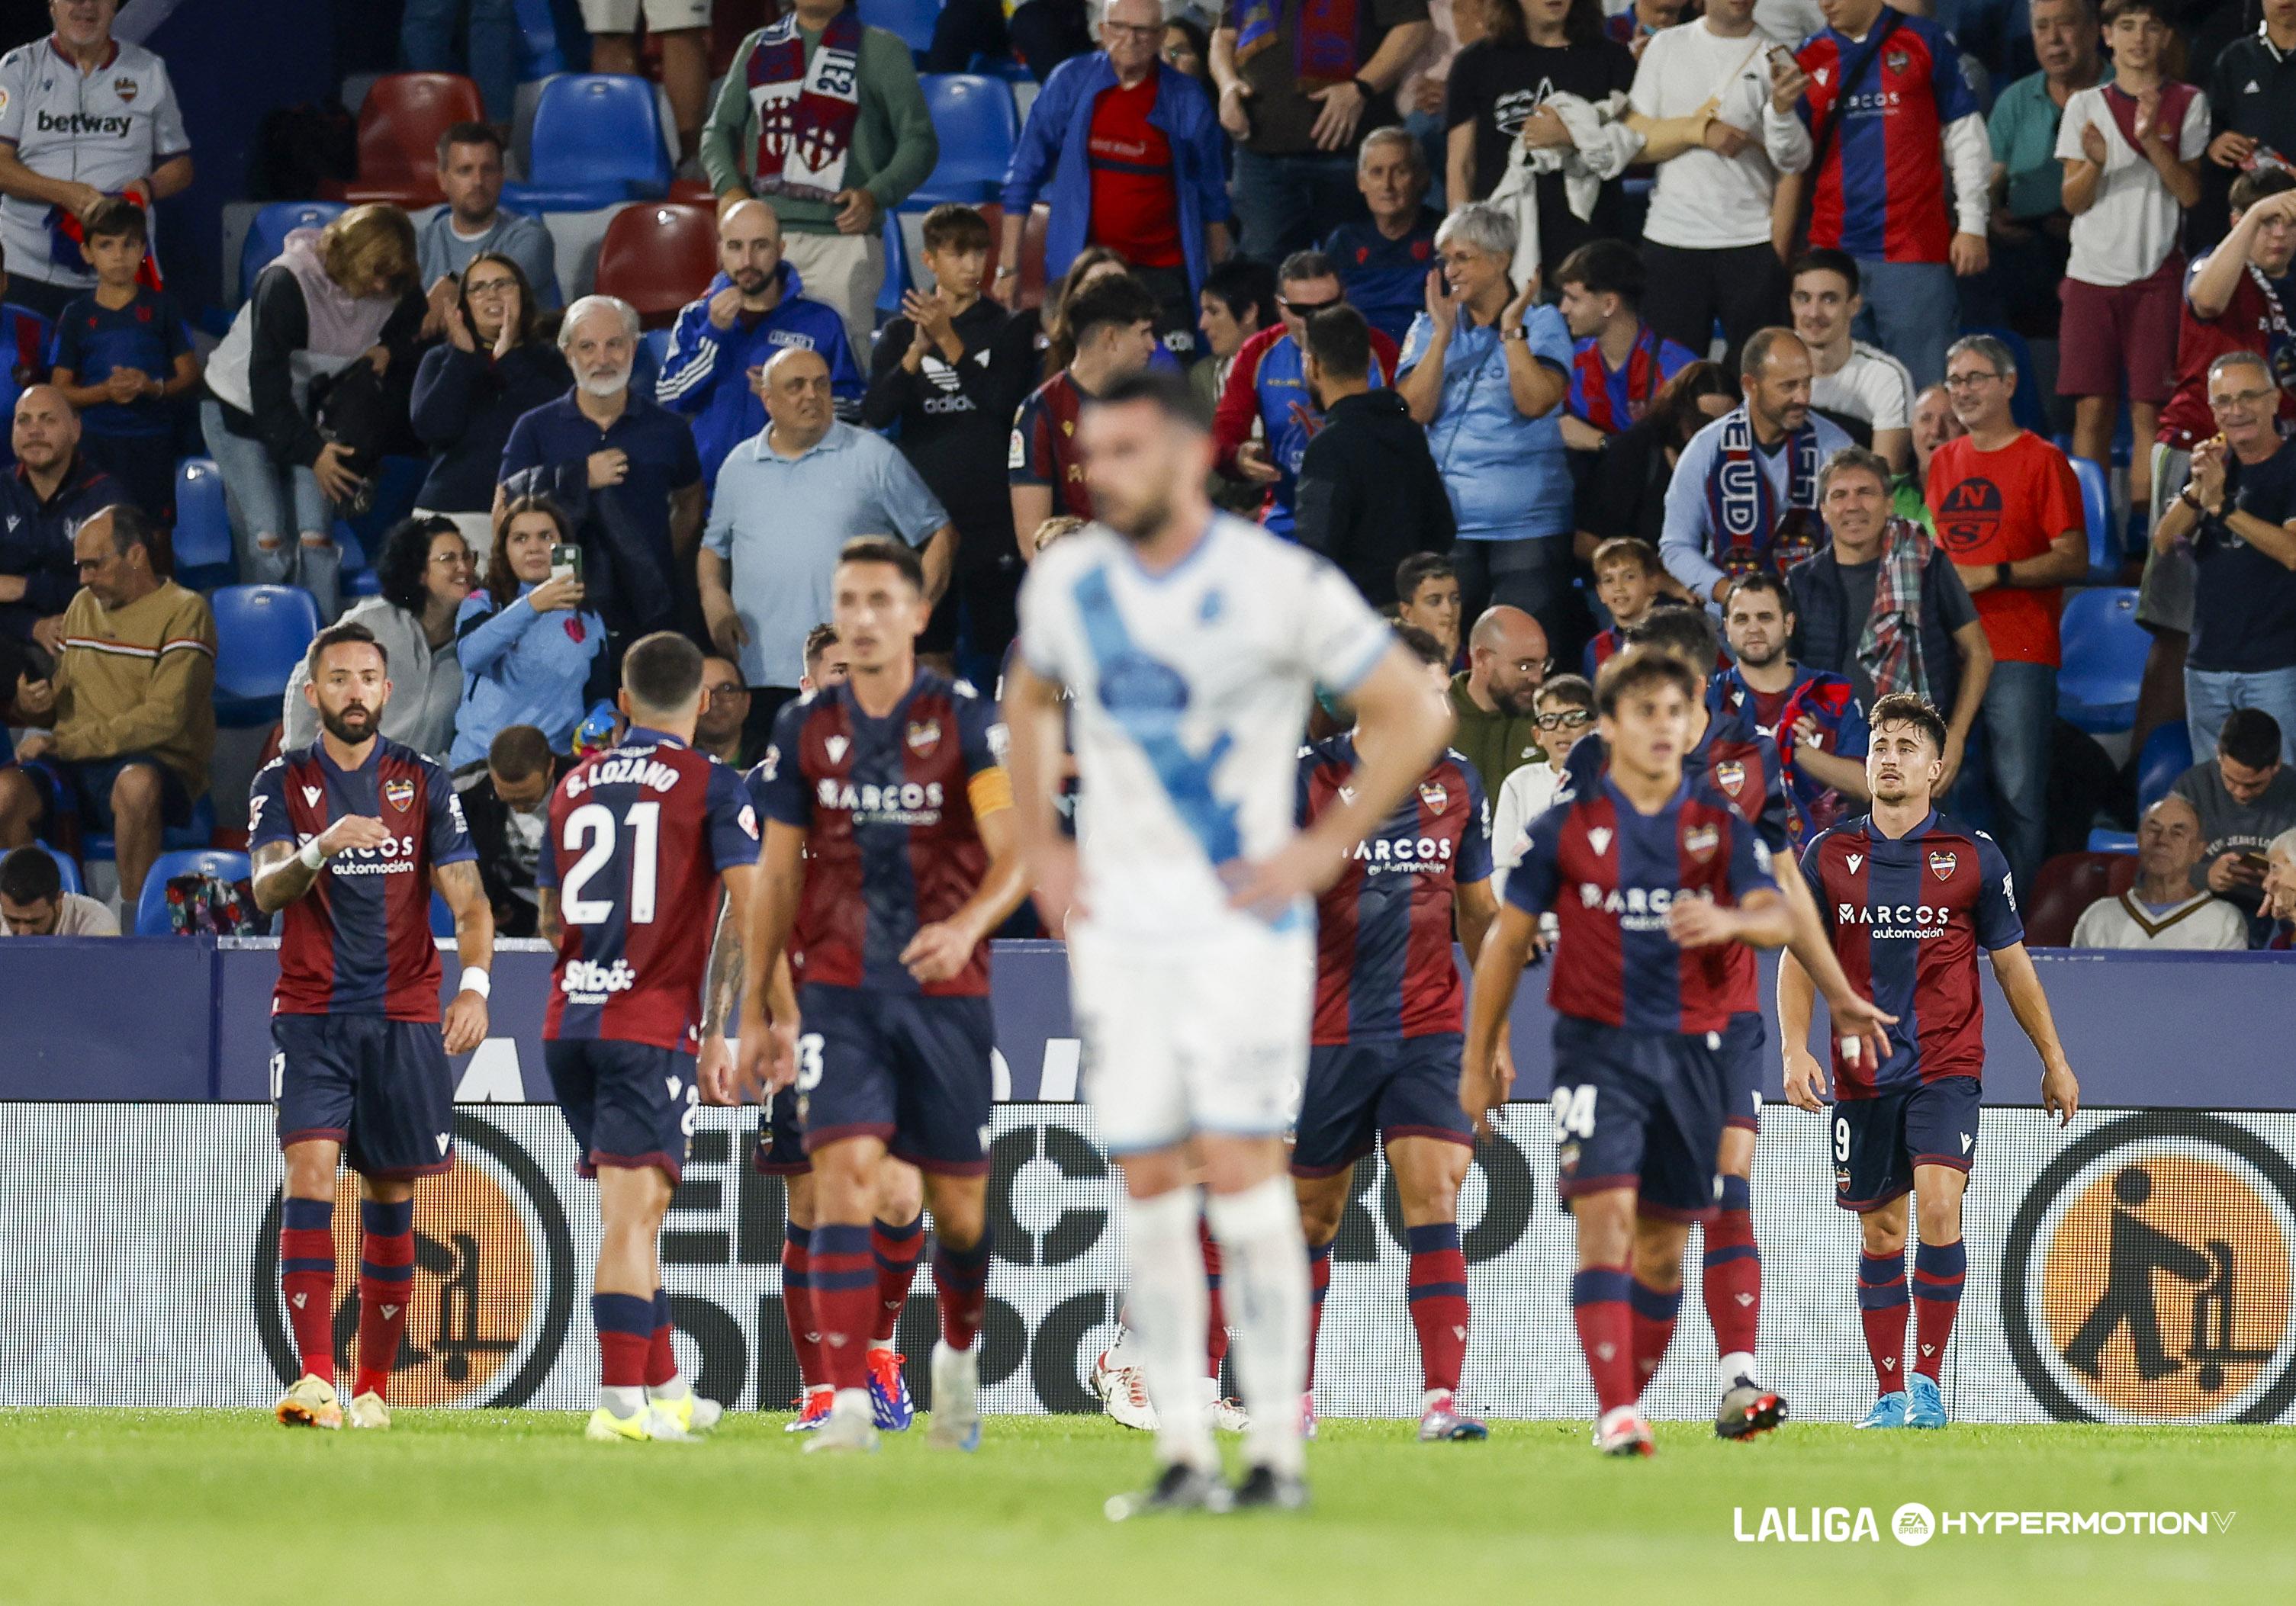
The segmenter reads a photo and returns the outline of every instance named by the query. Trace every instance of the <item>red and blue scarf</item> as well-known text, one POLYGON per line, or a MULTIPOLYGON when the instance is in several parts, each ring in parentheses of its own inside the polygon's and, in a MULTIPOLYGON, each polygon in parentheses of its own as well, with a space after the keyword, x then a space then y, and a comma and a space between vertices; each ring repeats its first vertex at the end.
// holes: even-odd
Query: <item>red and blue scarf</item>
POLYGON ((858 55, 864 27, 849 5, 831 19, 808 65, 794 12, 764 30, 745 69, 750 102, 758 125, 753 188, 758 192, 816 201, 829 201, 845 188, 844 170, 858 115, 858 55))
POLYGON ((1783 509, 1762 462, 1743 405, 1723 418, 1718 447, 1707 474, 1706 490, 1716 564, 1733 578, 1758 571, 1779 572, 1815 551, 1824 529, 1816 513, 1816 487, 1819 452, 1815 425, 1807 422, 1783 444, 1789 455, 1786 495, 1783 509))

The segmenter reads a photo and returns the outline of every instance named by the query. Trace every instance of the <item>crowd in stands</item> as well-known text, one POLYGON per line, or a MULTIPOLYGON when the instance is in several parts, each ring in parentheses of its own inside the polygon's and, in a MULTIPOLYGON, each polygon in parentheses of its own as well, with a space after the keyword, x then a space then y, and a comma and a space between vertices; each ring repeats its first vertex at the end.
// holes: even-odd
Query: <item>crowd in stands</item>
MULTIPOLYGON (((291 234, 207 335, 160 285, 149 208, 191 179, 190 141, 159 59, 108 36, 113 5, 58 3, 55 35, 0 57, 0 209, 14 400, 0 537, 0 690, 15 737, 0 801, 0 911, 14 933, 93 929, 45 848, 108 850, 130 910, 165 839, 209 821, 218 626, 170 555, 180 457, 210 456, 227 496, 236 581, 307 592, 317 623, 355 616, 388 648, 394 691, 382 729, 457 774, 501 931, 531 930, 542 806, 639 634, 680 629, 712 654, 701 743, 749 762, 783 702, 821 682, 830 569, 848 537, 887 533, 918 549, 936 606, 926 651, 990 681, 1013 640, 1016 590, 1039 545, 1092 513, 1075 424, 1095 394, 1148 365, 1185 368, 1215 431, 1217 503, 1326 555, 1373 601, 1451 651, 1459 736, 1511 839, 1553 796, 1569 746, 1593 729, 1591 679, 1631 634, 1671 610, 1706 610, 1721 643, 1710 697, 1777 742, 1805 832, 1859 811, 1866 707, 1912 691, 1945 716, 1952 805, 1997 838, 2025 899, 2045 901, 2095 829, 2136 828, 2069 936, 2092 946, 2287 946, 2296 887, 2296 0, 2047 0, 1939 13, 1936 0, 1362 0, 1339 7, 1235 0, 1214 15, 1154 0, 946 0, 929 46, 873 25, 869 0, 765 4, 710 84, 711 0, 583 0, 594 71, 659 70, 685 182, 714 201, 718 270, 652 340, 636 306, 592 289, 514 192, 507 8, 406 0, 405 66, 469 72, 485 116, 439 130, 433 209, 368 201, 291 234), (1005 166, 957 201, 935 184, 952 160, 920 76, 971 70, 1027 90, 1005 166), (2145 669, 2117 709, 2070 719, 2093 593, 2145 669), (102 152, 25 119, 71 78, 133 127, 102 152), (365 568, 346 568, 344 520, 370 513, 403 459, 421 467, 365 568)), ((299 668, 286 683, 277 741, 316 738, 299 668)))

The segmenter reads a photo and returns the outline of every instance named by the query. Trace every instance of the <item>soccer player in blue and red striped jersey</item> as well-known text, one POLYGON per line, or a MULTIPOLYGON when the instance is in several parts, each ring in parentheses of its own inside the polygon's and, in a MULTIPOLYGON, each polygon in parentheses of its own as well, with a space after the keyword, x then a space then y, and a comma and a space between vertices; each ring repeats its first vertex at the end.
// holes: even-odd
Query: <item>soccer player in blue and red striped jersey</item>
POLYGON ((682 635, 661 631, 641 638, 626 653, 618 702, 627 727, 619 741, 570 770, 553 794, 537 875, 539 933, 558 946, 544 1028, 545 1063, 578 1151, 578 1170, 598 1180, 603 1233, 592 1306, 601 1348, 601 1397, 584 1430, 592 1440, 684 1440, 715 1424, 716 1403, 699 1401, 676 1370, 669 1302, 661 1284, 657 1241, 685 1158, 697 1102, 733 1103, 731 1086, 701 1086, 697 1076, 698 1018, 715 904, 721 886, 733 919, 745 914, 758 854, 757 820, 736 772, 691 747, 705 666, 700 651, 682 635))
POLYGON ((846 684, 785 707, 759 772, 766 823, 760 885, 744 950, 742 1057, 747 1077, 768 1056, 765 989, 785 950, 797 984, 800 1029, 793 1067, 775 1060, 770 1083, 795 1082, 816 1193, 808 1291, 833 1403, 807 1451, 874 1448, 865 1349, 879 1299, 870 1239, 884 1156, 890 1151, 921 1169, 938 1239, 933 1269, 941 1326, 932 1361, 931 1443, 970 1450, 980 1443, 978 1351, 990 1253, 984 1208, 993 1104, 987 940, 1026 894, 1013 837, 1004 731, 993 707, 968 686, 917 667, 914 644, 931 614, 917 557, 897 541, 864 537, 847 543, 832 577, 832 620, 849 660, 846 684))
POLYGON ((447 1056, 475 1050, 486 1037, 494 922, 458 800, 444 772, 427 758, 378 734, 390 690, 387 653, 365 626, 347 622, 321 632, 309 650, 307 696, 319 716, 321 736, 311 747, 283 753, 257 774, 250 790, 249 840, 258 907, 286 911, 273 1013, 278 1131, 284 1159, 280 1254, 282 1293, 303 1371, 275 1407, 282 1424, 336 1429, 347 1420, 334 1388, 334 1201, 338 1166, 346 1159, 362 1178, 357 1372, 348 1418, 352 1427, 387 1428, 389 1381, 401 1345, 414 1272, 413 1184, 454 1167, 454 1085, 447 1056), (430 922, 434 888, 452 910, 463 971, 441 1024, 442 969, 430 922))
POLYGON ((1812 172, 1786 182, 1809 185, 1808 246, 1841 250, 1857 260, 1866 287, 1867 307, 1858 324, 1910 370, 1916 389, 1943 381, 1946 348, 1960 321, 1954 278, 1983 272, 1988 264, 1990 148, 1981 108, 1961 64, 1957 44, 1941 24, 1874 0, 1823 0, 1827 25, 1794 52, 1798 70, 1773 76, 1773 100, 1765 119, 1782 119, 1781 98, 1813 135, 1832 134, 1812 172), (1947 173, 1952 173, 1953 212, 1948 211, 1947 173))
POLYGON ((1571 1286, 1574 1316, 1599 1405, 1595 1446, 1608 1454, 1651 1454, 1654 1443, 1637 1405, 1669 1342, 1681 1295, 1681 1264, 1691 1223, 1714 1218, 1726 1086, 1723 1037, 1741 1004, 1730 962, 1740 946, 1780 946, 1792 923, 1761 838, 1742 816, 1683 769, 1692 717, 1701 707, 1701 676, 1668 653, 1638 646, 1607 665, 1596 687, 1601 731, 1611 761, 1596 783, 1565 797, 1536 822, 1475 969, 1462 1089, 1463 1106, 1480 1120, 1508 1096, 1513 1074, 1497 1054, 1517 981, 1536 945, 1538 915, 1553 911, 1560 924, 1550 983, 1556 1074, 1552 1097, 1560 1193, 1577 1217, 1579 1268, 1571 1286))
MULTIPOLYGON (((1833 1054, 1833 1154, 1839 1206, 1859 1213, 1862 1240, 1857 1299, 1880 1397, 1859 1427, 1943 1428, 1947 1419, 1938 1383, 1966 1272, 1960 1211, 1979 1128, 1984 1016, 1976 955, 1985 949, 2006 1001, 2040 1057, 2042 1105, 2069 1124, 2080 1096, 2023 938, 2009 864, 1991 838, 1938 812, 1932 793, 1942 773, 1947 725, 1936 710, 1918 696, 1898 692, 1875 701, 1866 764, 1873 812, 1822 832, 1805 851, 1804 864, 1842 965, 1901 1021, 1890 1053, 1877 1061, 1860 1045, 1837 1041, 1833 1054), (1908 1192, 1918 1200, 1919 1234, 1911 1294, 1917 1352, 1912 1377, 1902 1374, 1908 1302, 1905 1270, 1908 1192)), ((1823 1110, 1827 1076, 1808 1051, 1813 992, 1807 972, 1791 955, 1781 962, 1777 995, 1787 1098, 1800 1109, 1823 1110)))
MULTIPOLYGON (((1355 1163, 1381 1142, 1398 1191, 1410 1257, 1408 1301, 1424 1375, 1419 1438, 1425 1441, 1485 1438, 1485 1425, 1460 1411, 1456 1397, 1469 1326, 1466 1269, 1457 1221, 1457 1195, 1464 1181, 1474 1134, 1458 1098, 1464 996, 1452 943, 1455 909, 1460 942, 1474 955, 1495 917, 1488 804, 1472 765, 1447 750, 1390 815, 1353 849, 1338 880, 1317 898, 1317 980, 1308 1067, 1291 1163, 1309 1254, 1312 1299, 1308 1344, 1308 1420, 1312 1422, 1313 1361, 1341 1218, 1351 1195, 1355 1163)), ((1298 821, 1303 830, 1349 791, 1357 765, 1355 731, 1309 746, 1300 757, 1298 821)), ((1440 699, 1448 688, 1448 660, 1442 644, 1426 632, 1404 627, 1398 636, 1429 668, 1431 693, 1440 699)))
POLYGON ((1629 247, 1616 240, 1595 240, 1574 250, 1555 271, 1559 305, 1575 344, 1563 428, 1566 444, 1578 450, 1599 450, 1606 438, 1622 432, 1640 418, 1663 385, 1696 356, 1689 348, 1664 337, 1640 319, 1638 307, 1646 278, 1640 257, 1629 247))
POLYGON ((1065 310, 1073 352, 1069 363, 1028 395, 1018 408, 1011 437, 1007 466, 1014 528, 1025 561, 1034 561, 1034 534, 1047 519, 1062 514, 1089 520, 1094 514, 1076 434, 1084 405, 1119 380, 1144 368, 1160 348, 1153 326, 1160 309, 1155 296, 1127 273, 1094 281, 1068 299, 1065 310))

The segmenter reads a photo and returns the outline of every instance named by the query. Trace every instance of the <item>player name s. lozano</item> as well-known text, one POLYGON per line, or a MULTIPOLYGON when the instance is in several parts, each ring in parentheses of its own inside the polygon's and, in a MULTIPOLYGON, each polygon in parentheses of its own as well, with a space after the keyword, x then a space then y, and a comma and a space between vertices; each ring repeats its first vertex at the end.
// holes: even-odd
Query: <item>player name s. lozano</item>
POLYGON ((582 791, 613 784, 637 784, 664 792, 674 789, 682 776, 679 768, 647 757, 634 755, 604 760, 586 776, 579 771, 569 775, 565 784, 569 797, 578 796, 582 791))
POLYGON ((578 1004, 602 1004, 613 994, 628 991, 637 984, 637 976, 624 959, 617 959, 610 966, 579 959, 569 962, 560 983, 562 991, 570 1001, 578 1004))

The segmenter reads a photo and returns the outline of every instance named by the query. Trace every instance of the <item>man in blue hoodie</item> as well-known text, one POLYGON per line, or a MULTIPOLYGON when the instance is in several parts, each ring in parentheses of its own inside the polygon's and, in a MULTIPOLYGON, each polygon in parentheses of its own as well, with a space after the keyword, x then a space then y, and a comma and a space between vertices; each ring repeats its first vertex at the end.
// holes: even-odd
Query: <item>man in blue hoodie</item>
POLYGON ((783 348, 818 350, 829 365, 838 415, 849 421, 857 414, 866 381, 852 353, 841 316, 832 307, 805 297, 796 270, 783 259, 781 225, 772 209, 752 199, 732 205, 718 221, 721 272, 700 298, 685 307, 677 319, 654 391, 660 405, 691 417, 705 484, 714 488, 718 469, 732 447, 762 430, 767 414, 755 384, 763 366, 783 348))

